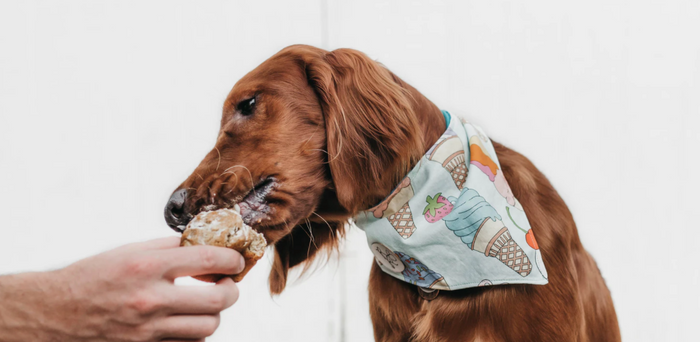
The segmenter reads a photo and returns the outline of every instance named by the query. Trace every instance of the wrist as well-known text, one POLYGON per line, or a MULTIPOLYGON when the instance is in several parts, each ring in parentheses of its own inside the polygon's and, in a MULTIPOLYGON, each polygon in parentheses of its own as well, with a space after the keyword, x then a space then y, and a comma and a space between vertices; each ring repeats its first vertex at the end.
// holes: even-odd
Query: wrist
POLYGON ((0 341, 49 341, 61 335, 62 328, 57 320, 50 316, 55 298, 64 298, 65 294, 60 291, 59 271, 50 272, 33 272, 4 276, 0 276, 0 327, 0 341))
POLYGON ((0 313, 0 340, 5 341, 15 341, 26 340, 31 337, 31 331, 36 330, 38 323, 34 312, 32 303, 27 302, 34 302, 32 285, 36 281, 32 278, 36 277, 36 273, 22 273, 20 274, 9 275, 0 277, 0 313))

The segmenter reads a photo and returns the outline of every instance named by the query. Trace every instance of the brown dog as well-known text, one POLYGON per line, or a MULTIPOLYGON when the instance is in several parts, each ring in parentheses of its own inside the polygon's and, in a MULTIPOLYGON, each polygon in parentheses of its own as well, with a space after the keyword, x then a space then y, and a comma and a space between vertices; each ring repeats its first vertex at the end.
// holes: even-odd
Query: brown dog
MULTIPOLYGON (((356 50, 340 49, 330 52, 309 46, 295 45, 282 50, 241 79, 233 88, 225 101, 218 139, 214 148, 172 196, 165 210, 166 222, 178 231, 201 209, 230 207, 238 203, 245 221, 264 234, 276 251, 270 279, 270 292, 277 294, 285 289, 289 268, 306 264, 321 252, 335 248, 349 218, 359 211, 370 208, 385 198, 445 130, 445 121, 438 107, 381 65, 356 50)), ((620 341, 620 334, 612 299, 594 261, 581 244, 574 221, 565 204, 541 172, 525 157, 499 144, 494 143, 505 177, 527 213, 547 266, 550 282, 546 285, 506 285, 441 292, 432 302, 422 299, 415 286, 386 275, 373 263, 369 286, 370 310, 376 341, 620 341)))

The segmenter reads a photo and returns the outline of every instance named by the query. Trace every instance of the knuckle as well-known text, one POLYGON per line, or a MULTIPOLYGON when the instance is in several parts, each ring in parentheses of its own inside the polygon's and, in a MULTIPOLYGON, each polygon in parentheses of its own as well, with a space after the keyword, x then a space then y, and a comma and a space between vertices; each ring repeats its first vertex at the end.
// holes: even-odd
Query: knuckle
POLYGON ((224 304, 219 311, 222 311, 227 308, 233 305, 238 300, 239 296, 239 290, 235 282, 230 278, 225 278, 225 280, 217 285, 220 292, 223 297, 224 304))
POLYGON ((160 262, 156 259, 152 257, 141 257, 139 258, 132 258, 128 260, 125 264, 125 270, 128 274, 133 275, 141 275, 141 276, 154 274, 158 270, 160 266, 160 262))
POLYGON ((202 332, 205 337, 207 337, 213 335, 218 328, 220 324, 220 315, 215 315, 217 316, 213 316, 210 320, 209 318, 206 323, 202 325, 203 330, 202 332))
POLYGON ((238 273, 242 272, 245 268, 245 260, 241 254, 237 253, 236 253, 234 258, 233 261, 235 272, 238 273))
POLYGON ((216 257, 214 251, 210 248, 201 248, 199 254, 201 265, 201 266, 205 271, 214 269, 217 263, 216 261, 216 257))
POLYGON ((225 294, 221 293, 213 296, 209 299, 209 305, 215 310, 220 311, 226 308, 226 307, 227 302, 225 294))
POLYGON ((230 304, 227 305, 227 307, 229 307, 237 302, 237 301, 239 297, 239 290, 237 286, 236 286, 234 282, 232 285, 232 288, 230 292, 231 294, 231 299, 230 304))
POLYGON ((133 295, 128 301, 127 299, 126 305, 138 314, 142 316, 150 314, 155 312, 159 309, 160 305, 159 301, 155 297, 143 292, 133 295))
POLYGON ((131 335, 127 340, 131 342, 136 342, 157 341, 158 337, 156 332, 151 325, 145 324, 140 326, 139 326, 134 329, 131 335))

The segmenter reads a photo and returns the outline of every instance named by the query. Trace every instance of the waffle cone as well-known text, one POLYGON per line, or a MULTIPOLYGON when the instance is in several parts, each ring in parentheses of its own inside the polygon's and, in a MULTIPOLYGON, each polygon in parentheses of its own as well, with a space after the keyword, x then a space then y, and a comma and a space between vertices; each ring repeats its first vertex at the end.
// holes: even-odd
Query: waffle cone
POLYGON ((369 209, 369 211, 373 212, 374 217, 379 218, 388 217, 395 213, 406 203, 413 197, 414 193, 410 178, 405 177, 393 192, 387 198, 374 208, 369 209))
POLYGON ((453 154, 450 159, 446 160, 443 164, 446 170, 450 172, 450 174, 458 189, 462 190, 466 182, 467 177, 468 173, 468 169, 465 160, 465 155, 463 151, 458 151, 453 154))
POLYGON ((530 274, 532 267, 531 263, 525 252, 521 248, 513 239, 509 231, 499 219, 495 221, 487 217, 480 226, 474 237, 472 244, 472 249, 484 253, 485 256, 497 258, 501 262, 519 274, 524 277, 530 274))
POLYGON ((466 179, 468 171, 465 159, 465 155, 464 148, 460 139, 456 136, 452 136, 438 143, 434 150, 428 156, 430 160, 438 162, 449 172, 458 189, 463 189, 466 179))
POLYGON ((530 274, 532 266, 528 257, 516 242, 512 238, 509 231, 506 229, 503 233, 496 237, 494 242, 489 251, 489 256, 495 257, 504 264, 524 277, 530 274))
POLYGON ((396 231, 405 239, 411 236, 416 229, 413 219, 412 213, 409 206, 407 202, 402 206, 394 213, 388 216, 387 218, 396 231))

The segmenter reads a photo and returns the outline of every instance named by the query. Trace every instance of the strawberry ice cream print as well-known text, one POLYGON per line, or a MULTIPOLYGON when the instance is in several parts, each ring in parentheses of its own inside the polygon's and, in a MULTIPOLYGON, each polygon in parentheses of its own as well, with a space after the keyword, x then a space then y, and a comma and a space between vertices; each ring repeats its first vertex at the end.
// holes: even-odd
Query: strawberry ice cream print
POLYGON ((387 218, 396 231, 405 239, 409 238, 416 230, 411 210, 408 201, 413 197, 414 193, 410 178, 406 177, 397 187, 388 198, 378 205, 370 210, 373 214, 375 218, 387 218))
POLYGON ((452 211, 454 205, 447 200, 441 193, 437 193, 434 197, 427 196, 426 201, 429 204, 424 208, 423 214, 426 220, 430 223, 434 223, 440 220, 452 211))
POLYGON ((522 207, 513 194, 504 176, 502 171, 499 167, 493 160, 486 149, 484 148, 484 144, 478 136, 472 136, 469 141, 470 149, 470 163, 475 166, 488 176, 490 181, 493 183, 497 190, 506 200, 508 204, 522 210, 522 207))
POLYGON ((482 253, 486 256, 495 258, 519 274, 524 277, 530 274, 532 267, 529 259, 522 249, 512 238, 509 229, 501 222, 501 217, 491 205, 473 189, 464 188, 458 198, 450 197, 450 202, 454 203, 452 211, 443 218, 447 228, 451 230, 471 249, 482 253))
POLYGON ((464 186, 468 173, 468 169, 465 160, 466 159, 463 144, 454 131, 448 129, 433 147, 426 152, 428 159, 439 163, 449 172, 457 188, 461 190, 464 186))
POLYGON ((431 270, 425 265, 418 260, 402 252, 395 252, 404 264, 405 268, 402 273, 406 282, 425 288, 436 288, 449 290, 449 286, 445 281, 442 275, 431 270))

